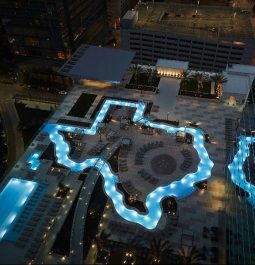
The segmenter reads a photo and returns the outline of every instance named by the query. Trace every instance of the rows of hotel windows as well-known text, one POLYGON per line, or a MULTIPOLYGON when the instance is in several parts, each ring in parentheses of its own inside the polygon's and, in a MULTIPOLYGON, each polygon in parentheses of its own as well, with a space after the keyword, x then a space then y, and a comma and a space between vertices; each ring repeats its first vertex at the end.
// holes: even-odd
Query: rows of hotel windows
POLYGON ((231 44, 227 45, 183 39, 179 39, 162 35, 163 36, 144 33, 130 32, 130 49, 137 51, 135 59, 140 62, 154 64, 157 60, 159 58, 173 59, 189 61, 190 63, 190 67, 207 70, 212 70, 212 66, 216 70, 221 70, 225 68, 227 63, 240 63, 243 55, 244 47, 236 46, 231 44))

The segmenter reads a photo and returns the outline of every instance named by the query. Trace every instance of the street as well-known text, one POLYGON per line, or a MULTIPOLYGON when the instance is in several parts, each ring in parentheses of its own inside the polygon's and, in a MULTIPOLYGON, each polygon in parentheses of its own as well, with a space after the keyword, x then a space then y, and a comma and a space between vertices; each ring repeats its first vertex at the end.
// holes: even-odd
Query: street
POLYGON ((19 123, 19 119, 14 103, 13 97, 17 94, 32 100, 38 99, 44 101, 48 100, 49 101, 58 103, 62 100, 64 96, 56 94, 49 93, 44 91, 40 91, 34 90, 33 91, 29 90, 24 86, 20 86, 20 84, 14 84, 4 83, 0 82, 0 110, 3 119, 7 137, 8 153, 8 157, 7 170, 11 168, 15 162, 22 153, 24 149, 24 145, 22 136, 22 132, 17 131, 17 127, 19 123))

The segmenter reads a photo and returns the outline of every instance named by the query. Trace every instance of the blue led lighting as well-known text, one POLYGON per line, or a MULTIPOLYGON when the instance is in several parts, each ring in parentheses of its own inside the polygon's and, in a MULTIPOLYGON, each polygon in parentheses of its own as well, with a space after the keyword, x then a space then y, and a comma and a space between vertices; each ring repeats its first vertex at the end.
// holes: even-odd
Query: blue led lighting
POLYGON ((146 105, 144 102, 130 102, 118 100, 106 100, 91 127, 92 128, 85 129, 78 127, 56 124, 46 124, 43 129, 43 131, 48 133, 50 140, 56 145, 56 152, 57 162, 68 167, 75 172, 80 172, 87 168, 93 167, 98 169, 104 178, 104 189, 107 196, 111 199, 118 214, 128 221, 140 224, 141 225, 148 229, 154 229, 157 225, 162 214, 160 203, 165 197, 173 196, 177 199, 181 199, 193 193, 196 189, 193 185, 198 182, 203 181, 211 177, 211 170, 214 164, 210 159, 204 145, 204 132, 200 129, 181 127, 177 128, 163 123, 156 123, 147 119, 143 115, 146 105), (125 205, 123 195, 117 190, 116 185, 119 181, 118 176, 112 172, 110 165, 103 159, 99 157, 89 158, 82 162, 75 162, 69 158, 70 147, 59 132, 60 131, 71 132, 77 132, 88 135, 95 135, 99 124, 104 120, 105 116, 111 105, 124 106, 133 108, 137 108, 133 120, 134 122, 154 128, 163 130, 170 134, 175 134, 179 131, 186 132, 192 134, 194 138, 193 145, 197 151, 200 159, 197 172, 185 175, 180 181, 175 181, 163 187, 158 187, 147 196, 146 200, 147 214, 141 214, 134 209, 130 209, 125 205))
POLYGON ((29 163, 29 168, 32 170, 36 171, 39 167, 41 163, 39 158, 41 154, 41 152, 34 152, 36 153, 32 153, 29 157, 27 161, 28 165, 29 163))
POLYGON ((255 186, 249 182, 247 180, 245 174, 243 170, 243 163, 244 165, 246 159, 250 154, 250 150, 249 148, 250 144, 255 143, 255 137, 245 136, 240 136, 239 139, 239 147, 237 152, 233 159, 232 163, 228 165, 228 168, 231 174, 231 179, 235 185, 239 186, 241 188, 249 194, 248 202, 254 207, 255 207, 255 186))
POLYGON ((25 204, 37 187, 38 185, 37 183, 20 179, 12 178, 0 193, 0 242, 9 230, 14 221, 22 210, 25 204))

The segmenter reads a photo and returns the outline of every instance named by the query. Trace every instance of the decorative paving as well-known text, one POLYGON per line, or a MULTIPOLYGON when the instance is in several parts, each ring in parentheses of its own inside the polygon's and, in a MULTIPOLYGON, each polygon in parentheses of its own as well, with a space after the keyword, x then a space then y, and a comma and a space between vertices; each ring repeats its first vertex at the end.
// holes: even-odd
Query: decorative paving
POLYGON ((156 156, 151 160, 151 167, 154 173, 158 174, 159 175, 169 175, 173 173, 176 170, 177 164, 176 160, 171 156, 167 154, 160 154, 156 156))
POLYGON ((140 224, 148 229, 153 229, 157 226, 162 214, 160 203, 165 197, 173 196, 177 199, 181 199, 190 195, 196 190, 194 184, 207 179, 211 177, 211 170, 213 165, 204 146, 204 132, 200 129, 181 127, 177 128, 172 126, 161 123, 156 123, 148 119, 144 118, 143 114, 146 107, 146 104, 142 102, 129 102, 118 100, 106 100, 91 127, 86 129, 78 127, 55 124, 46 124, 43 129, 43 131, 48 133, 50 140, 56 145, 56 152, 57 162, 68 167, 75 172, 80 172, 88 168, 94 167, 98 169, 104 178, 104 189, 108 197, 111 199, 118 214, 128 221, 140 224), (147 214, 141 214, 135 210, 127 208, 124 202, 123 195, 117 190, 116 186, 119 181, 118 176, 112 172, 110 165, 103 159, 98 157, 89 158, 82 162, 75 162, 69 157, 70 147, 65 141, 63 136, 58 131, 73 132, 88 135, 95 135, 97 132, 98 126, 104 119, 109 109, 113 105, 125 107, 136 108, 136 111, 133 118, 133 122, 138 123, 153 128, 162 130, 171 135, 175 135, 179 131, 184 131, 193 135, 194 138, 193 145, 197 151, 200 161, 198 165, 197 172, 186 174, 181 180, 173 182, 166 186, 158 187, 147 196, 146 200, 147 214))

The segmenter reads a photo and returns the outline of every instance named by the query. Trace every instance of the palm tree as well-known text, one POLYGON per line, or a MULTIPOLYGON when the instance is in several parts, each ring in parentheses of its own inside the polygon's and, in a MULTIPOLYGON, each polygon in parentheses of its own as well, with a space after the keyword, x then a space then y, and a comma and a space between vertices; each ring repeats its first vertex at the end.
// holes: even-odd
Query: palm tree
POLYGON ((133 237, 126 245, 123 254, 124 255, 123 257, 122 264, 129 264, 134 265, 136 262, 136 253, 135 249, 140 246, 140 242, 138 242, 136 237, 133 237))
POLYGON ((199 263, 202 259, 202 255, 194 246, 190 247, 183 246, 178 252, 179 252, 180 260, 180 264, 184 265, 193 264, 199 264, 199 263))
POLYGON ((122 264, 129 264, 134 265, 136 262, 136 257, 135 252, 130 251, 126 251, 128 252, 124 253, 124 255, 123 259, 122 264))
POLYGON ((185 80, 189 79, 190 71, 186 70, 184 72, 183 70, 182 76, 183 80, 185 80))
POLYGON ((95 243, 99 251, 100 250, 104 247, 103 246, 107 240, 111 237, 111 234, 106 232, 104 231, 106 230, 102 230, 102 231, 99 236, 98 234, 95 239, 95 243))
POLYGON ((215 82, 215 88, 214 86, 216 96, 219 98, 222 96, 222 87, 223 83, 226 83, 227 82, 227 78, 222 74, 216 74, 211 77, 211 80, 215 82))
POLYGON ((197 84, 197 92, 198 92, 202 91, 200 90, 203 89, 203 84, 208 78, 205 74, 200 72, 195 72, 197 73, 193 73, 190 77, 190 78, 195 80, 197 84))
POLYGON ((134 75, 135 84, 137 85, 138 80, 138 76, 143 70, 143 69, 140 65, 136 64, 132 66, 131 69, 134 75))
POLYGON ((153 82, 153 81, 158 75, 157 69, 155 67, 153 68, 148 68, 147 72, 148 72, 149 75, 148 82, 151 86, 153 82))
POLYGON ((151 256, 150 264, 159 264, 161 261, 162 254, 166 253, 166 252, 170 253, 174 251, 173 250, 169 244, 169 242, 168 240, 164 241, 162 241, 162 239, 153 238, 150 244, 150 248, 151 256))
POLYGON ((182 79, 180 85, 180 86, 182 90, 186 90, 190 79, 190 72, 188 71, 183 71, 182 75, 182 79))

